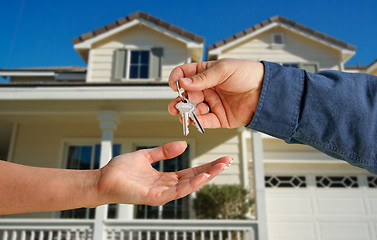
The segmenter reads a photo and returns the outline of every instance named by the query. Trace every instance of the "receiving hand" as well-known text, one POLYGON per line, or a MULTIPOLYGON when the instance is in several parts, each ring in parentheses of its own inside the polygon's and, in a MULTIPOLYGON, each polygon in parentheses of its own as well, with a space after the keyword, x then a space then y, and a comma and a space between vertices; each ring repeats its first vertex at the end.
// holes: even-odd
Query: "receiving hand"
POLYGON ((228 157, 223 157, 215 161, 196 167, 183 170, 176 172, 159 172, 152 167, 152 163, 162 160, 174 158, 184 152, 187 146, 185 142, 173 142, 151 149, 147 149, 125 154, 115 157, 105 166, 100 171, 100 176, 98 184, 99 198, 101 203, 121 203, 134 204, 161 205, 175 199, 181 198, 197 190, 213 178, 230 165, 232 158, 228 157))
MULTIPOLYGON (((222 59, 215 61, 185 64, 177 67, 172 71, 169 77, 169 85, 176 92, 176 81, 179 80, 179 86, 187 91, 189 101, 197 102, 196 113, 201 124, 204 128, 234 128, 244 126, 250 123, 255 113, 261 91, 264 74, 264 67, 262 63, 245 60, 227 59, 222 59)), ((178 97, 169 103, 168 110, 173 115, 179 114, 175 106, 181 99, 178 97)))

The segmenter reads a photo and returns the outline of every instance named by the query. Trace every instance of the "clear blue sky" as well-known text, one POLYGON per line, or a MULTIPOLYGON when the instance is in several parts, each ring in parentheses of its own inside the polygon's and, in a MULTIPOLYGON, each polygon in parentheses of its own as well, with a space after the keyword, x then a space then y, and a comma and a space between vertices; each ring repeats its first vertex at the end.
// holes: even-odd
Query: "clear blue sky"
POLYGON ((204 37, 206 47, 269 18, 276 15, 280 15, 321 32, 356 46, 356 55, 345 65, 368 65, 377 59, 377 0, 318 0, 314 1, 272 0, 267 1, 241 0, 188 0, 184 1, 176 0, 161 1, 143 0, 110 0, 104 1, 74 0, 55 1, 35 0, 0 0, 1 5, 0 24, 1 29, 0 40, 0 68, 36 67, 41 66, 85 66, 85 64, 73 48, 72 39, 137 11, 143 11, 179 27, 204 37))

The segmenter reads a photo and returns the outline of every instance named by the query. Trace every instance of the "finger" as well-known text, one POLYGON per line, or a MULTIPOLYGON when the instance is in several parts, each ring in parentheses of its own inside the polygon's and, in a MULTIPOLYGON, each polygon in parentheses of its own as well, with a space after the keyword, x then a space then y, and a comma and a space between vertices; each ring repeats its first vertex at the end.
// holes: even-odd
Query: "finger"
POLYGON ((184 170, 177 172, 177 176, 179 181, 174 187, 172 186, 167 188, 159 195, 158 200, 148 204, 157 205, 161 205, 165 203, 176 199, 181 198, 197 190, 202 186, 212 179, 229 166, 233 158, 227 157, 223 157, 216 160, 198 167, 184 170), (193 171, 195 169, 198 171, 193 171))
POLYGON ((187 143, 184 141, 177 141, 175 142, 171 142, 155 148, 142 150, 140 151, 145 151, 149 158, 151 163, 162 160, 167 159, 173 158, 183 153, 187 147, 187 143))
POLYGON ((228 116, 232 116, 232 110, 226 111, 226 107, 225 103, 226 104, 220 97, 215 90, 211 89, 207 89, 203 91, 205 97, 204 101, 208 104, 210 111, 208 114, 202 115, 202 118, 199 117, 198 117, 202 124, 202 119, 203 117, 207 123, 208 124, 204 127, 210 128, 223 127, 229 127, 229 123, 228 116))
POLYGON ((198 63, 198 69, 201 65, 201 72, 199 69, 197 74, 189 77, 179 78, 179 85, 187 91, 198 91, 213 87, 218 85, 224 82, 232 73, 227 64, 220 60, 215 62, 208 62, 198 63))
POLYGON ((202 102, 202 103, 197 104, 196 109, 196 113, 197 111, 198 115, 202 115, 207 114, 210 112, 210 109, 207 103, 202 102))
POLYGON ((180 179, 177 185, 173 187, 168 188, 162 192, 159 198, 159 206, 167 202, 184 197, 189 194, 197 190, 216 176, 225 169, 225 163, 218 163, 209 168, 207 172, 204 172, 186 179, 180 179))
POLYGON ((178 109, 176 109, 175 105, 180 101, 181 101, 180 97, 178 97, 174 99, 169 103, 168 108, 169 113, 174 116, 178 115, 179 113, 178 109))
POLYGON ((204 114, 202 115, 198 115, 197 117, 203 128, 218 128, 222 127, 222 125, 218 118, 216 114, 211 112, 211 113, 204 114))
POLYGON ((185 78, 190 77, 199 73, 206 70, 209 67, 211 67, 213 62, 202 62, 198 63, 194 63, 184 64, 173 69, 169 76, 169 86, 175 91, 177 91, 176 85, 176 81, 182 78, 185 78), (210 63, 212 64, 207 64, 210 63))
POLYGON ((189 92, 187 92, 187 96, 188 100, 192 101, 196 103, 200 103, 200 102, 204 101, 205 97, 204 92, 202 91, 194 91, 196 92, 191 91, 189 92))
POLYGON ((195 191, 196 191, 215 177, 225 169, 227 165, 223 163, 218 163, 214 165, 213 165, 204 172, 201 173, 191 178, 187 179, 183 179, 178 183, 177 190, 177 194, 176 198, 181 198, 195 191))
POLYGON ((214 161, 195 167, 182 170, 176 173, 179 179, 184 179, 191 178, 199 174, 208 172, 209 174, 208 170, 212 168, 214 166, 219 164, 223 164, 224 168, 226 166, 230 166, 233 160, 233 158, 226 156, 227 157, 222 157, 214 161))

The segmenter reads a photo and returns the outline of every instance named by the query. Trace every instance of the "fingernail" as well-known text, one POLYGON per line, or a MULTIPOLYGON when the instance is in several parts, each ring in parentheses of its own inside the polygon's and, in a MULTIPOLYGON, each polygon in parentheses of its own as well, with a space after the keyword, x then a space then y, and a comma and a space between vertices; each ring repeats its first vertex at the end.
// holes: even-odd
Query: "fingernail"
POLYGON ((211 175, 207 173, 205 173, 205 178, 208 179, 211 175))
POLYGON ((224 168, 224 170, 231 166, 232 160, 233 162, 233 157, 229 164, 227 164, 224 168))
POLYGON ((181 78, 181 82, 182 81, 187 84, 191 84, 192 83, 192 79, 188 78, 181 78))

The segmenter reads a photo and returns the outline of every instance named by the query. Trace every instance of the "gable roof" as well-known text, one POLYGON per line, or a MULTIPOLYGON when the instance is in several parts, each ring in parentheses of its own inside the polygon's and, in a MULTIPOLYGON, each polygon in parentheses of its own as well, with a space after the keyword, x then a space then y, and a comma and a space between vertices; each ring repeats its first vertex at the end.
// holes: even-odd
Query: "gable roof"
POLYGON ((245 30, 225 39, 218 42, 212 45, 207 48, 207 53, 208 53, 217 49, 226 47, 226 45, 233 43, 235 41, 247 36, 254 34, 273 24, 280 24, 285 25, 303 33, 309 36, 320 40, 328 44, 333 45, 338 48, 348 50, 352 52, 356 50, 356 47, 352 45, 320 32, 293 21, 281 16, 274 16, 245 30))
POLYGON ((127 16, 119 19, 116 21, 108 24, 102 27, 81 35, 73 39, 74 44, 80 43, 98 36, 103 34, 109 31, 117 28, 136 19, 142 19, 161 27, 165 29, 175 33, 183 37, 199 43, 204 43, 204 38, 195 34, 173 25, 167 22, 153 16, 147 13, 139 11, 139 12, 134 13, 127 16))
POLYGON ((54 67, 40 67, 20 68, 0 68, 0 73, 11 72, 46 72, 65 73, 71 73, 75 72, 75 73, 79 72, 79 73, 83 72, 85 73, 87 69, 86 67, 76 66, 58 66, 54 67))
POLYGON ((84 34, 80 36, 73 39, 74 48, 83 59, 86 63, 88 60, 89 52, 93 44, 106 38, 123 31, 136 25, 141 24, 149 27, 159 32, 186 44, 187 48, 191 49, 191 54, 197 58, 197 59, 201 59, 203 50, 204 42, 204 38, 173 25, 158 18, 154 17, 149 14, 140 11, 129 15, 114 22, 110 23, 105 26, 84 34))
POLYGON ((344 66, 344 69, 347 70, 352 70, 356 71, 363 72, 370 74, 371 74, 375 71, 377 71, 377 59, 373 61, 373 62, 368 65, 354 65, 344 66))

